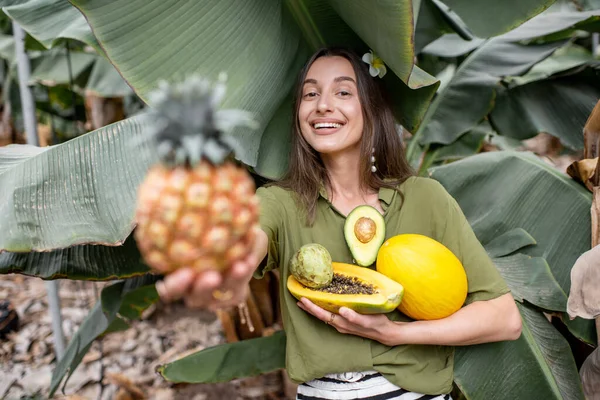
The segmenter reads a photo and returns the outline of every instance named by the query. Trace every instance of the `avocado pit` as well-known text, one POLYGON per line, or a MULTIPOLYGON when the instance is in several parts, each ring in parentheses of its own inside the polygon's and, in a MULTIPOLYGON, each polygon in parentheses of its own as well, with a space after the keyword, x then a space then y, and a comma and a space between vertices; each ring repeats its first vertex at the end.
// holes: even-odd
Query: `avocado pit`
POLYGON ((367 217, 360 217, 356 222, 354 228, 354 232, 357 239, 362 243, 367 243, 372 240, 376 233, 377 227, 374 221, 367 217))

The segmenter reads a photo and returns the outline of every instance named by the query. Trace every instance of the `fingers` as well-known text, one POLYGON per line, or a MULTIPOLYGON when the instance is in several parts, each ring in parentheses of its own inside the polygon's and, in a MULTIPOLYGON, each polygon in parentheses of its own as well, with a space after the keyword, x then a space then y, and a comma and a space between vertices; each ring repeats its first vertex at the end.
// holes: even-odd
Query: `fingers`
POLYGON ((185 303, 188 307, 195 308, 208 308, 217 299, 213 297, 213 293, 222 283, 222 276, 218 271, 212 270, 209 270, 198 273, 197 277, 192 286, 189 293, 185 298, 185 303))
POLYGON ((252 242, 250 251, 246 258, 233 264, 228 270, 223 272, 214 270, 196 272, 189 268, 182 268, 166 276, 163 281, 157 282, 156 287, 159 296, 163 302, 170 302, 183 299, 188 307, 212 309, 226 308, 234 306, 245 301, 248 294, 248 284, 259 263, 266 256, 268 240, 267 236, 258 226, 252 229, 252 242))
POLYGON ((166 276, 163 281, 158 281, 155 286, 161 301, 166 302, 170 302, 178 300, 184 297, 194 283, 195 273, 192 269, 186 268, 182 268, 166 276))

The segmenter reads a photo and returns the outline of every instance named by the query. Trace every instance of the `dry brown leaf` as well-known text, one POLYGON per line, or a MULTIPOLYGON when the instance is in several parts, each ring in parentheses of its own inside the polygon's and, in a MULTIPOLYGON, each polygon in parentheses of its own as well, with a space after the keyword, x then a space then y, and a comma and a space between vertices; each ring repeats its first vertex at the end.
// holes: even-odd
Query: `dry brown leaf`
POLYGON ((587 120, 584 129, 584 158, 591 159, 600 156, 600 101, 598 101, 587 120))
POLYGON ((142 390, 127 377, 123 374, 107 372, 105 376, 106 381, 120 387, 123 391, 123 399, 141 400, 146 399, 146 396, 142 390), (130 397, 125 396, 129 395, 130 397))
POLYGON ((600 379, 596 378, 600 375, 600 347, 593 351, 584 362, 580 371, 584 392, 586 400, 600 400, 600 379))
POLYGON ((600 245, 598 245, 581 255, 577 260, 571 271, 571 288, 567 304, 567 311, 571 319, 578 317, 588 319, 592 319, 600 315, 600 245))
POLYGON ((593 187, 593 194, 591 210, 591 220, 592 246, 600 244, 600 186, 593 187))
POLYGON ((595 178, 595 174, 599 158, 598 157, 593 159, 585 159, 578 161, 573 162, 566 170, 567 174, 571 176, 575 180, 583 184, 592 192, 594 186, 591 179, 595 178))

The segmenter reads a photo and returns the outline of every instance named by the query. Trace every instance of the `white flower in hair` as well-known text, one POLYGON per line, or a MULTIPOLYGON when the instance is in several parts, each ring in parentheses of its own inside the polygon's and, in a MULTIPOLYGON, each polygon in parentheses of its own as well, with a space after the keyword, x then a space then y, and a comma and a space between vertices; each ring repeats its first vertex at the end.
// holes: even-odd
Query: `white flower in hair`
POLYGON ((371 49, 369 53, 365 53, 362 57, 362 61, 369 64, 369 72, 372 77, 378 76, 382 79, 387 72, 387 70, 382 59, 376 55, 375 55, 371 49))

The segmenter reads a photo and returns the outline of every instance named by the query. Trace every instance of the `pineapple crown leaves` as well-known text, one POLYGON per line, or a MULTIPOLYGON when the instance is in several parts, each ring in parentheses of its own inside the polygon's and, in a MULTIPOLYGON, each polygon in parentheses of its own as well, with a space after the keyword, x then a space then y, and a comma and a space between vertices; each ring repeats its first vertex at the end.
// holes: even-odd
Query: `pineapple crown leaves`
POLYGON ((154 140, 158 154, 163 163, 169 166, 188 165, 194 166, 204 158, 214 164, 220 164, 232 153, 236 152, 236 142, 230 134, 233 129, 241 125, 255 130, 257 125, 249 112, 237 109, 217 109, 225 95, 226 89, 225 84, 226 76, 221 74, 218 81, 213 83, 207 79, 197 76, 191 76, 179 82, 173 83, 161 81, 157 89, 150 93, 149 98, 152 105, 148 115, 152 118, 152 128, 146 132, 146 138, 154 140))

